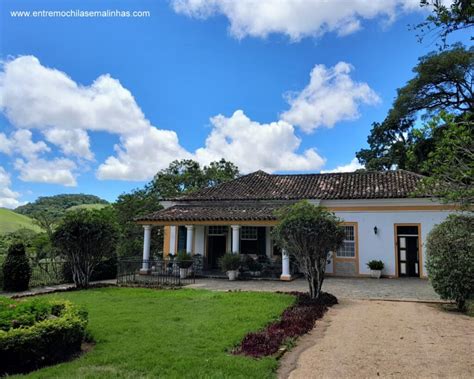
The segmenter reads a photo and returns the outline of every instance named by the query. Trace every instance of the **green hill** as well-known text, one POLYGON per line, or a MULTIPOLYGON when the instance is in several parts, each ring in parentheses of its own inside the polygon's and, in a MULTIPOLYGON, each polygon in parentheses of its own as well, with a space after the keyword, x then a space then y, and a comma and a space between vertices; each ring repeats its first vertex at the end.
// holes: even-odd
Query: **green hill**
POLYGON ((9 233, 14 232, 20 229, 25 228, 39 232, 42 230, 36 225, 35 225, 32 219, 26 216, 16 213, 10 209, 0 208, 0 235, 9 233))
POLYGON ((67 209, 67 211, 72 211, 82 209, 95 210, 99 210, 109 205, 107 204, 97 203, 99 204, 84 204, 73 206, 67 209))
POLYGON ((80 194, 63 194, 59 195, 43 197, 39 197, 36 201, 26 204, 15 209, 15 212, 31 217, 33 215, 39 213, 47 213, 55 218, 61 218, 67 210, 75 206, 86 205, 108 204, 108 202, 94 195, 80 194))

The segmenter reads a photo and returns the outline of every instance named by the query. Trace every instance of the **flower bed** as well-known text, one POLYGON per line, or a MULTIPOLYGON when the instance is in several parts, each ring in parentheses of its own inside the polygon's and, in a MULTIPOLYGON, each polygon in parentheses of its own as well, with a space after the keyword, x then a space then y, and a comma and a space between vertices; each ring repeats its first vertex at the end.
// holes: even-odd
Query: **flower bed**
POLYGON ((42 366, 62 361, 69 358, 74 354, 80 351, 82 342, 86 336, 87 314, 83 309, 78 308, 68 301, 61 301, 39 298, 24 300, 13 300, 2 297, 0 301, 0 375, 28 372, 42 366))
POLYGON ((280 320, 270 324, 263 331, 248 333, 244 338, 239 346, 234 350, 234 354, 239 354, 258 358, 275 354, 285 342, 309 332, 314 326, 316 320, 322 317, 329 307, 337 303, 337 298, 331 294, 323 293, 320 299, 316 301, 311 299, 308 294, 294 292, 290 294, 297 296, 296 303, 284 311, 280 320))

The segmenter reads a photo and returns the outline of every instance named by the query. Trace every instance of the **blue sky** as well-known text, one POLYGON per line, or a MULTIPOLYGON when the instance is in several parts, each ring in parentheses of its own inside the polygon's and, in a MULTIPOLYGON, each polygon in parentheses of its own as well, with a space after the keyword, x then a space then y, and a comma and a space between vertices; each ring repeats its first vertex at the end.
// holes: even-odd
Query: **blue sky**
POLYGON ((206 163, 221 156, 234 161, 246 172, 262 168, 274 172, 318 172, 322 170, 355 170, 354 153, 365 146, 372 121, 382 121, 399 87, 412 77, 411 71, 419 57, 437 48, 434 44, 419 44, 407 25, 419 23, 425 16, 413 0, 388 0, 379 4, 367 1, 367 6, 348 3, 309 2, 298 10, 277 9, 283 2, 266 11, 255 5, 226 6, 218 0, 190 3, 186 0, 81 1, 8 0, 0 2, 0 58, 3 62, 0 82, 0 206, 12 207, 40 196, 62 193, 92 193, 112 201, 121 193, 143 185, 159 169, 167 166, 172 159, 188 157, 206 163), (149 11, 150 17, 12 17, 10 12, 21 10, 102 10, 149 11))

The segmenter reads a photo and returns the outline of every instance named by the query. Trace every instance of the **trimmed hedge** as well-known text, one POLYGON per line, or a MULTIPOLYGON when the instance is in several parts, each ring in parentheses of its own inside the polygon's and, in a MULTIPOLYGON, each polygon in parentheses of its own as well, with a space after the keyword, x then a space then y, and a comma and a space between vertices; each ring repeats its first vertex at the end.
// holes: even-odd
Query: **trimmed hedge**
POLYGON ((63 361, 81 350, 81 345, 86 336, 87 312, 67 301, 40 299, 14 301, 2 298, 0 302, 0 316, 3 320, 0 332, 0 375, 29 372, 43 366, 63 361), (8 321, 10 321, 10 325, 8 329, 8 321))
POLYGON ((6 291, 24 291, 28 289, 31 276, 31 268, 25 250, 23 243, 14 243, 9 247, 7 256, 2 266, 3 276, 3 289, 6 291))

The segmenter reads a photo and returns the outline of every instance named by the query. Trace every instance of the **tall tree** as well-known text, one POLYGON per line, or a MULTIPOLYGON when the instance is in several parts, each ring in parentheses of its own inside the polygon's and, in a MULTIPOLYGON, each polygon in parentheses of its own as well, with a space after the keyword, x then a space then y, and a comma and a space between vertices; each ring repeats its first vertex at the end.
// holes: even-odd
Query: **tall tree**
MULTIPOLYGON (((415 76, 405 86, 398 90, 397 96, 385 120, 380 123, 374 123, 368 138, 369 149, 361 149, 356 155, 359 160, 367 169, 380 170, 386 170, 395 166, 399 168, 420 172, 422 162, 427 156, 420 156, 420 161, 408 161, 407 155, 416 139, 413 133, 418 117, 427 118, 437 114, 441 111, 451 112, 457 115, 473 112, 474 106, 473 86, 474 76, 474 47, 467 49, 463 46, 458 44, 450 50, 437 53, 431 53, 421 58, 418 64, 413 70, 415 76)), ((420 153, 426 150, 420 149, 420 153)))
POLYGON ((112 208, 108 207, 100 210, 80 210, 68 213, 56 230, 53 235, 53 242, 61 254, 65 259, 72 272, 74 282, 77 288, 87 288, 91 277, 98 264, 105 258, 111 258, 116 252, 116 246, 118 234, 117 224, 114 217, 112 208))
POLYGON ((184 159, 186 160, 174 161, 165 169, 158 172, 152 181, 149 186, 149 190, 161 198, 168 198, 191 192, 206 187, 211 187, 235 178, 239 175, 239 170, 234 164, 223 159, 219 161, 211 162, 209 166, 205 166, 201 167, 199 163, 193 160, 184 159))
POLYGON ((210 162, 209 166, 203 166, 203 172, 206 183, 206 187, 212 187, 236 178, 239 174, 239 170, 237 166, 231 162, 227 161, 223 158, 219 161, 210 162))
POLYGON ((474 26, 474 3, 470 0, 454 0, 447 4, 446 1, 438 0, 420 0, 421 7, 427 8, 432 11, 428 16, 425 21, 415 26, 415 29, 419 31, 418 38, 421 43, 427 38, 439 39, 442 42, 438 44, 442 49, 447 47, 447 37, 452 33, 456 31, 470 28, 474 26))
MULTIPOLYGON (((120 231, 120 240, 118 246, 118 253, 120 257, 129 256, 139 256, 143 248, 143 228, 135 223, 134 218, 146 215, 162 209, 159 198, 155 193, 145 189, 136 189, 129 193, 121 194, 113 205, 116 212, 116 216, 120 231)), ((162 229, 157 229, 152 234, 151 247, 162 247, 162 235, 158 232, 162 229)))
POLYGON ((299 268, 304 274, 309 286, 309 291, 311 298, 316 299, 320 297, 328 256, 330 251, 335 251, 340 247, 343 242, 344 236, 344 228, 341 226, 340 221, 334 214, 321 207, 317 207, 305 201, 293 205, 282 211, 279 215, 281 218, 277 225, 273 230, 272 234, 279 246, 295 258, 299 268))
POLYGON ((423 163, 423 169, 431 174, 422 181, 418 191, 422 193, 430 193, 446 202, 459 204, 461 208, 470 209, 474 201, 474 118, 466 115, 462 118, 443 113, 439 116, 434 118, 422 129, 418 131, 421 140, 429 140, 436 133, 436 148, 429 152, 426 159, 423 163))

